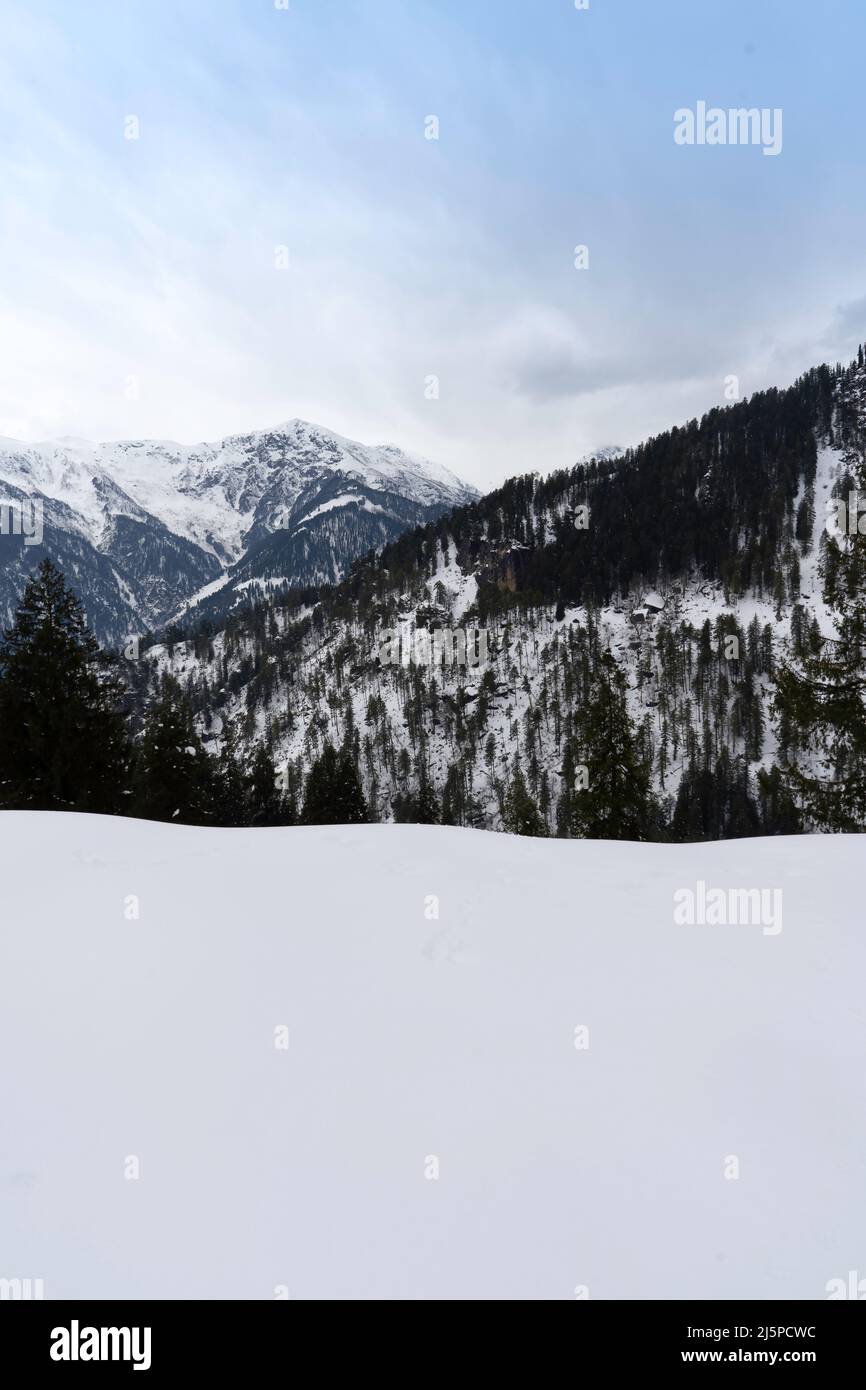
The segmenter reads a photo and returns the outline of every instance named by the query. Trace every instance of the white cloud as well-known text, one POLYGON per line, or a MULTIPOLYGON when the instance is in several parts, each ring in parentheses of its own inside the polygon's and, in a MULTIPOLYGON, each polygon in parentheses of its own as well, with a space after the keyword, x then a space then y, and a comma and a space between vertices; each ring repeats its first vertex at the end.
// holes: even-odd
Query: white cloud
MULTIPOLYGON (((29 438, 156 436, 194 442, 302 416, 373 443, 389 439, 437 458, 482 487, 517 471, 565 466, 597 444, 631 442, 723 401, 724 377, 736 372, 745 391, 786 380, 856 336, 861 287, 854 213, 837 254, 791 285, 811 209, 763 225, 717 203, 705 214, 706 189, 686 183, 709 166, 678 166, 680 183, 628 187, 630 148, 611 147, 607 162, 589 139, 575 151, 558 127, 576 89, 545 87, 537 57, 516 86, 520 54, 488 56, 456 17, 355 4, 345 13, 369 18, 369 42, 361 54, 347 53, 331 10, 296 7, 290 25, 249 21, 243 7, 99 6, 84 16, 63 5, 34 10, 11 0, 0 62, 2 222, 0 226, 0 429, 29 438), (573 271, 570 250, 586 234, 592 241, 591 271, 573 271), (593 199, 571 166, 588 157, 591 177, 611 180, 593 199), (443 139, 424 141, 423 118, 439 108, 443 139), (141 140, 123 140, 123 119, 134 111, 141 119, 141 140), (441 380, 438 400, 425 399, 424 381, 433 374, 441 380), (277 245, 289 247, 289 270, 273 268, 277 245), (408 41, 413 23, 434 43, 408 41), (848 304, 828 330, 833 304, 848 304)), ((620 112, 616 139, 636 138, 620 112)), ((831 246, 832 209, 820 223, 831 246)))

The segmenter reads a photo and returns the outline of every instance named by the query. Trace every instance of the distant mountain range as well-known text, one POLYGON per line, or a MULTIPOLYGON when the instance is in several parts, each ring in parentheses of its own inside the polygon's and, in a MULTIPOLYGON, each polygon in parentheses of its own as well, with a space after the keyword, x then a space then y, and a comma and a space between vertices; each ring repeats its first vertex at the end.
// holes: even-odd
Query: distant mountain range
POLYGON ((340 581, 356 558, 382 546, 409 527, 431 521, 480 494, 444 468, 392 445, 367 446, 298 419, 270 430, 228 437, 216 443, 188 446, 165 441, 134 440, 99 444, 68 437, 40 445, 0 438, 0 508, 5 507, 3 531, 20 530, 7 522, 16 509, 39 507, 39 528, 29 535, 0 533, 0 622, 9 622, 29 575, 46 554, 60 566, 84 602, 90 624, 103 645, 116 645, 132 634, 158 629, 193 609, 224 614, 259 584, 263 590, 340 581))

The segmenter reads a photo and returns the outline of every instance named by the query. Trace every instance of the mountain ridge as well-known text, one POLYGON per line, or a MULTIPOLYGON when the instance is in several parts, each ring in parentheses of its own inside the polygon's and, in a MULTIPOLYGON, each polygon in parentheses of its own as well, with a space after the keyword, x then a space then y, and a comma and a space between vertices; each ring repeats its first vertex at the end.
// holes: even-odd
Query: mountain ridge
POLYGON ((161 626, 179 614, 200 590, 222 579, 223 601, 235 601, 234 583, 270 578, 279 570, 284 581, 299 586, 340 580, 356 557, 387 542, 407 526, 429 520, 479 494, 444 467, 392 444, 365 445, 298 418, 272 428, 187 446, 168 440, 127 439, 100 443, 70 437, 37 443, 0 439, 0 485, 13 501, 37 498, 44 510, 45 539, 23 554, 15 536, 0 536, 0 613, 10 617, 29 569, 46 553, 72 563, 70 579, 82 598, 91 624, 102 642, 116 644, 129 634, 161 626))
MULTIPOLYGON (((779 792, 779 769, 815 774, 821 758, 776 711, 778 670, 803 665, 837 640, 839 589, 856 544, 832 523, 831 514, 866 477, 866 367, 862 350, 850 367, 817 367, 789 387, 765 391, 655 436, 641 446, 548 475, 527 474, 389 543, 380 553, 360 559, 337 588, 300 594, 258 592, 249 606, 221 623, 204 620, 145 652, 146 684, 152 692, 171 673, 191 699, 202 738, 218 753, 231 726, 244 746, 264 742, 298 805, 309 767, 326 742, 351 747, 375 819, 413 819, 435 799, 444 823, 510 829, 509 799, 521 775, 549 833, 590 834, 573 777, 595 735, 592 720, 606 701, 614 703, 634 766, 645 767, 659 820, 642 808, 643 834, 695 839, 791 832, 797 808, 779 792), (436 670, 422 656, 431 632, 480 628, 488 632, 488 663, 436 670), (420 636, 420 660, 382 661, 387 635, 403 629, 420 636)), ((606 761, 598 756, 595 785, 604 791, 606 761)))

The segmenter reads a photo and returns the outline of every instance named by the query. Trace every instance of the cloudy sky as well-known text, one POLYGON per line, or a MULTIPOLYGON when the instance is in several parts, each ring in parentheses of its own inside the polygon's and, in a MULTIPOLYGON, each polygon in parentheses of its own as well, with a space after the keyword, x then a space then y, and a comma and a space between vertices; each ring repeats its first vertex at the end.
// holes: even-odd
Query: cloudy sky
POLYGON ((742 392, 785 382, 816 361, 849 357, 866 332, 866 180, 863 176, 862 79, 866 10, 863 0, 597 0, 583 11, 571 0, 288 0, 140 0, 0 0, 0 434, 35 440, 66 435, 103 439, 150 436, 195 442, 304 417, 369 443, 392 441, 435 457, 483 488, 514 472, 566 465, 596 446, 630 443, 725 400, 725 379, 736 375, 742 392), (707 105, 782 108, 783 149, 773 158, 755 146, 680 146, 673 141, 675 109, 707 105), (575 269, 575 246, 589 247, 589 269, 575 269))

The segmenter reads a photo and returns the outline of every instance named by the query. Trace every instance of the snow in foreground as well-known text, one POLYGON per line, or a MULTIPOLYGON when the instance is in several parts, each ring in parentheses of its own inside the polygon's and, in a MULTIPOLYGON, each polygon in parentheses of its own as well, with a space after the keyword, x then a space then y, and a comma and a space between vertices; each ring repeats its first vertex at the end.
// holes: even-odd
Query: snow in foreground
POLYGON ((259 831, 198 830, 95 817, 4 813, 0 818, 3 895, 0 955, 0 1278, 43 1278, 45 1297, 395 1298, 567 1298, 738 1297, 826 1298, 827 1281, 866 1271, 866 926, 862 916, 863 840, 853 836, 678 847, 530 841, 460 830, 390 826, 259 831), (673 894, 701 880, 711 887, 782 888, 783 928, 675 924, 673 894))

